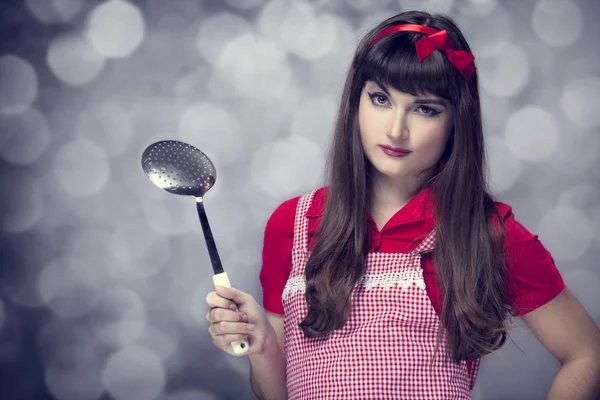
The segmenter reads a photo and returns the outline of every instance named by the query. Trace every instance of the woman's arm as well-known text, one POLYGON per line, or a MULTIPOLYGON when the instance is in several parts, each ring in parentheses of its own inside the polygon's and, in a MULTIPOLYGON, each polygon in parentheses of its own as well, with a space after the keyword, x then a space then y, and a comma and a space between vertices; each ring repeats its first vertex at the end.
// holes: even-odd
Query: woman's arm
POLYGON ((579 400, 595 400, 600 393, 600 331, 594 322, 581 305, 571 291, 567 288, 552 300, 543 306, 523 316, 523 320, 540 342, 561 362, 562 366, 553 383, 547 396, 547 400, 560 400, 564 399, 579 400))
POLYGON ((283 400, 287 399, 286 377, 286 365, 285 356, 283 348, 283 316, 267 312, 267 317, 270 323, 273 328, 270 333, 264 347, 260 352, 249 355, 250 367, 250 377, 252 389, 258 398, 262 400, 283 400))

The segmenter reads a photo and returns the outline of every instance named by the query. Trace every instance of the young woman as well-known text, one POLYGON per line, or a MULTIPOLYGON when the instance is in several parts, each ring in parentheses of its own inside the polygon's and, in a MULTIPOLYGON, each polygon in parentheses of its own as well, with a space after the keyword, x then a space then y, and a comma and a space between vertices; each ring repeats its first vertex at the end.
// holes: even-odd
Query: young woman
POLYGON ((261 275, 265 310, 249 295, 237 289, 219 287, 208 295, 210 331, 215 345, 231 354, 231 342, 247 337, 250 345, 251 383, 257 395, 265 399, 469 399, 477 374, 480 358, 500 348, 506 340, 510 316, 520 316, 546 348, 563 364, 549 392, 548 399, 592 399, 600 390, 600 331, 564 284, 551 256, 537 239, 515 220, 509 205, 494 201, 486 188, 483 139, 477 73, 468 44, 456 25, 447 17, 419 12, 408 12, 390 18, 368 33, 359 45, 346 79, 331 150, 328 186, 281 204, 266 225, 261 275))

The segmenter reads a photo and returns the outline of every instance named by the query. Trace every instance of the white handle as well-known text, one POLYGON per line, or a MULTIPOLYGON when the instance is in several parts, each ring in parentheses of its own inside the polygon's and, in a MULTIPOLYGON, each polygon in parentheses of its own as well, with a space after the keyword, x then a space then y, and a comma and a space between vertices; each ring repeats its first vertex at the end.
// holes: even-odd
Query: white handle
MULTIPOLYGON (((245 355, 249 349, 249 345, 247 340, 236 341, 231 343, 234 355, 239 356, 245 355)), ((215 285, 217 285, 230 288, 231 286, 227 273, 225 272, 219 274, 213 275, 213 281, 215 285)), ((238 311, 237 306, 235 311, 238 311)))

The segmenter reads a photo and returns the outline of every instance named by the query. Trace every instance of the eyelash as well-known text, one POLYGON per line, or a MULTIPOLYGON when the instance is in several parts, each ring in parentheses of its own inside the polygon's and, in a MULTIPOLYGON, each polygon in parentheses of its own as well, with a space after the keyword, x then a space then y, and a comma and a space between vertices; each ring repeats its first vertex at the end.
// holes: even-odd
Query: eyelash
MULTIPOLYGON (((385 106, 385 104, 377 103, 375 99, 377 98, 381 100, 382 98, 385 102, 389 102, 388 97, 384 94, 380 92, 370 93, 372 92, 367 92, 370 99, 372 103, 376 106, 385 106)), ((422 105, 416 108, 426 112, 421 112, 421 114, 427 117, 434 117, 441 113, 440 112, 429 106, 422 105)))

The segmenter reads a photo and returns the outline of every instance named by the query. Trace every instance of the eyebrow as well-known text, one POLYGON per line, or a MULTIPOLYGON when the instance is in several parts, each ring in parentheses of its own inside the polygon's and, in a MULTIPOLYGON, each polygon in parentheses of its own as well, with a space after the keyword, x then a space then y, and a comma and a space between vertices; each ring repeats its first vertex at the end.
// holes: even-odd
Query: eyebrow
MULTIPOLYGON (((433 104, 445 107, 449 107, 446 101, 440 98, 422 97, 416 97, 412 104, 433 104)), ((375 78, 374 77, 371 81, 374 83, 383 91, 389 96, 392 97, 386 86, 381 83, 380 81, 375 78)))

